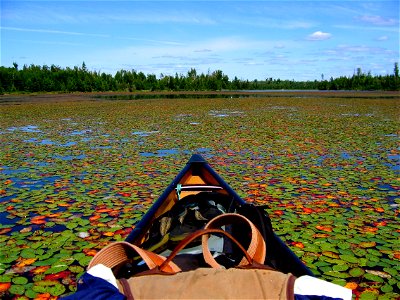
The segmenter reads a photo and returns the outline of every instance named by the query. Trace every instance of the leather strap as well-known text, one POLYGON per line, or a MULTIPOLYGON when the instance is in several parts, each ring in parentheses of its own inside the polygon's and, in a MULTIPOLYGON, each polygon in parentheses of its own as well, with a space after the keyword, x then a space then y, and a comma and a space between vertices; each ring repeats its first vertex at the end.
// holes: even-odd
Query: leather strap
MULTIPOLYGON (((235 243, 241 250, 244 254, 245 258, 250 266, 253 262, 252 258, 238 241, 231 235, 225 231, 221 229, 215 229, 209 228, 207 229, 203 229, 199 230, 188 236, 179 243, 163 263, 157 268, 162 272, 166 273, 164 272, 171 273, 167 271, 167 266, 171 263, 173 258, 185 247, 191 242, 197 238, 208 235, 212 233, 216 233, 221 234, 227 237, 235 243)), ((208 255, 212 256, 207 246, 208 255)), ((203 255, 207 255, 206 254, 203 247, 203 255)), ((220 265, 217 264, 217 267, 220 268, 220 265)))
POLYGON ((131 288, 127 279, 123 278, 122 278, 120 279, 119 280, 120 285, 119 287, 120 293, 121 291, 124 296, 125 294, 126 299, 129 300, 134 300, 134 299, 131 288))
MULTIPOLYGON (((258 263, 263 264, 265 260, 266 256, 266 245, 264 240, 261 234, 254 224, 249 220, 245 217, 241 215, 233 213, 227 213, 218 216, 214 218, 206 224, 205 229, 220 228, 225 225, 233 224, 237 224, 245 226, 246 223, 250 228, 251 234, 251 241, 249 246, 246 252, 250 255, 251 258, 258 263)), ((212 255, 208 247, 208 236, 204 235, 202 238, 202 243, 203 253, 205 260, 208 264, 214 268, 221 268, 212 255)), ((244 258, 240 261, 239 266, 247 265, 247 259, 244 258)))
POLYGON ((116 242, 107 246, 98 252, 93 258, 90 262, 88 268, 89 269, 98 264, 102 264, 107 267, 112 268, 116 266, 121 263, 126 262, 131 258, 137 255, 139 255, 144 261, 150 270, 160 266, 162 263, 164 267, 165 272, 170 272, 174 273, 182 271, 177 265, 170 261, 166 264, 163 264, 166 259, 165 257, 154 253, 147 250, 142 249, 135 245, 125 242, 116 242))

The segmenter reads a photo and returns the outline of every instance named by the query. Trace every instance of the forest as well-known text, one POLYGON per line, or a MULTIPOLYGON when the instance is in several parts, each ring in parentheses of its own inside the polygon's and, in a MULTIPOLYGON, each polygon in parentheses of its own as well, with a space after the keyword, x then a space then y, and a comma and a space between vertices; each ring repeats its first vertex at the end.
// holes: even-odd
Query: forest
POLYGON ((188 71, 186 75, 177 73, 173 76, 160 74, 157 78, 156 74, 145 74, 141 71, 131 70, 118 70, 115 75, 107 74, 103 72, 88 70, 84 61, 80 67, 76 66, 72 68, 68 67, 64 68, 54 65, 24 65, 21 69, 15 61, 12 67, 0 66, 0 94, 13 93, 58 92, 77 92, 136 91, 210 91, 233 90, 278 90, 282 89, 289 90, 379 90, 396 91, 400 90, 399 68, 398 63, 394 64, 393 75, 373 75, 369 72, 365 73, 358 67, 351 77, 343 76, 326 80, 321 75, 321 80, 307 81, 284 80, 271 78, 249 81, 235 77, 231 79, 220 70, 200 74, 193 68, 188 71))

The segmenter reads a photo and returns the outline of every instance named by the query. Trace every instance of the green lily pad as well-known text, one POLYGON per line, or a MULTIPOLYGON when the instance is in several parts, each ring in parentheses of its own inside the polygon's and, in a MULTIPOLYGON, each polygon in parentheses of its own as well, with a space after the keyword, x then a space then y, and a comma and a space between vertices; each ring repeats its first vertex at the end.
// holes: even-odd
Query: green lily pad
POLYGON ((386 284, 381 287, 381 291, 384 293, 389 293, 393 291, 393 287, 391 285, 387 284, 386 284))
POLYGON ((328 257, 336 259, 340 257, 339 256, 337 253, 330 251, 323 251, 322 254, 328 257))
POLYGON ((12 284, 8 291, 12 294, 17 295, 24 295, 25 291, 25 287, 22 285, 17 284, 13 284, 13 286, 12 284))
POLYGON ((68 265, 64 265, 66 264, 62 265, 56 265, 51 267, 45 271, 45 274, 53 274, 58 273, 62 271, 64 271, 68 269, 68 265))
POLYGON ((345 271, 349 269, 349 266, 345 264, 340 264, 342 265, 335 265, 333 266, 333 270, 336 271, 340 272, 345 271))
POLYGON ((347 282, 345 279, 336 278, 332 280, 331 283, 336 284, 341 286, 345 286, 347 282))
POLYGON ((367 280, 375 282, 384 282, 384 281, 380 276, 372 274, 366 273, 365 275, 364 273, 364 278, 367 280))
POLYGON ((71 266, 67 269, 74 273, 78 274, 84 272, 85 269, 84 268, 80 266, 74 265, 75 266, 71 266))
POLYGON ((363 300, 373 300, 378 299, 378 297, 379 293, 370 291, 365 291, 360 294, 360 298, 358 299, 363 300))
POLYGON ((88 256, 86 256, 82 258, 78 260, 78 261, 80 265, 80 266, 84 267, 87 267, 88 266, 90 261, 92 260, 92 257, 88 256))
POLYGON ((74 229, 74 228, 78 227, 79 224, 75 223, 67 223, 66 226, 68 229, 74 229))
POLYGON ((37 297, 38 295, 38 293, 32 290, 34 289, 30 288, 25 291, 25 296, 27 296, 27 297, 32 299, 37 297))
POLYGON ((342 279, 351 277, 350 276, 350 275, 346 273, 333 270, 329 271, 328 271, 324 273, 325 275, 337 278, 341 278, 342 279))
POLYGON ((35 283, 35 284, 32 288, 33 291, 37 293, 49 293, 53 296, 59 296, 66 292, 66 288, 64 285, 57 281, 51 281, 47 280, 49 281, 40 281, 35 283))
POLYGON ((20 257, 27 258, 35 258, 36 256, 36 254, 34 250, 32 249, 27 248, 22 250, 20 255, 22 256, 20 257))
POLYGON ((356 256, 361 257, 365 257, 365 256, 367 253, 368 252, 364 249, 360 248, 357 248, 353 250, 353 252, 356 256))
POLYGON ((358 262, 358 258, 352 255, 344 254, 339 255, 339 257, 344 261, 351 263, 356 263, 358 262))
POLYGON ((399 272, 395 269, 394 268, 387 267, 383 269, 383 270, 389 274, 394 277, 398 277, 399 276, 399 272))
POLYGON ((28 283, 28 279, 24 277, 16 277, 12 279, 12 282, 18 285, 24 285, 28 283))
POLYGON ((360 277, 365 274, 365 271, 361 268, 353 268, 349 270, 349 274, 353 277, 360 277))

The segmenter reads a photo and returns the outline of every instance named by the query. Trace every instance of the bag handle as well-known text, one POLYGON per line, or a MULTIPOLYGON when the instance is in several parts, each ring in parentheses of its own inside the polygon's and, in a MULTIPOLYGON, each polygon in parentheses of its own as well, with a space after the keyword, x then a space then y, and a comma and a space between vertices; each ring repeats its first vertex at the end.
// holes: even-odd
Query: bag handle
MULTIPOLYGON (((248 219, 242 215, 234 213, 226 213, 221 215, 217 216, 211 220, 205 225, 205 229, 211 229, 220 228, 225 225, 234 224, 240 224, 238 225, 246 224, 250 227, 251 233, 251 240, 248 248, 246 252, 249 254, 254 261, 260 264, 264 263, 266 256, 266 245, 264 240, 261 234, 255 225, 248 219)), ((211 253, 208 247, 208 241, 209 237, 205 235, 202 238, 202 246, 204 258, 207 263, 214 268, 221 268, 221 267, 214 258, 211 253)), ((245 266, 247 263, 247 258, 242 258, 238 266, 245 266)))
MULTIPOLYGON (((158 266, 158 270, 165 273, 172 273, 168 271, 168 266, 172 261, 175 256, 191 242, 197 238, 203 236, 203 237, 212 233, 218 233, 224 235, 234 242, 240 249, 244 254, 245 258, 248 262, 248 266, 253 264, 253 259, 240 243, 231 235, 227 232, 221 229, 215 229, 209 228, 207 229, 202 229, 198 230, 192 234, 183 239, 175 248, 167 258, 162 264, 158 266)), ((211 254, 207 247, 208 252, 211 254)), ((218 267, 219 268, 222 266, 218 265, 218 267)))
POLYGON ((124 262, 127 262, 131 258, 138 255, 144 260, 149 269, 153 269, 161 265, 163 265, 165 269, 165 272, 170 272, 174 273, 182 271, 176 264, 171 261, 164 263, 166 259, 165 257, 154 253, 147 250, 142 249, 135 245, 131 244, 127 242, 114 242, 101 250, 96 254, 90 262, 88 268, 89 269, 98 264, 102 264, 109 268, 112 268, 124 262))

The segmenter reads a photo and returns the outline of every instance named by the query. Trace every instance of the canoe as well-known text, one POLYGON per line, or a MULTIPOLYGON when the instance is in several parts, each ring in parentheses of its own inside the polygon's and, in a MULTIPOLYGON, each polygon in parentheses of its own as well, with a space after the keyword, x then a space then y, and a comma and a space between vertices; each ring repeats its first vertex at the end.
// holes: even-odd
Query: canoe
MULTIPOLYGON (((252 205, 247 203, 218 175, 201 155, 194 154, 180 172, 145 214, 128 236, 125 241, 157 253, 167 254, 182 237, 195 230, 210 217, 206 214, 213 213, 246 212, 252 205), (185 225, 185 218, 190 220, 185 225), (180 225, 174 227, 174 223, 180 225), (192 212, 191 220, 189 216, 192 212)), ((313 276, 313 274, 307 267, 277 235, 273 232, 271 227, 270 231, 259 228, 266 242, 266 258, 264 263, 284 273, 291 273, 296 276, 308 275, 313 276)), ((250 210, 249 218, 254 218, 255 211, 262 212, 262 218, 269 223, 269 218, 264 209, 250 210)), ((228 251, 225 246, 218 251, 228 251)))

